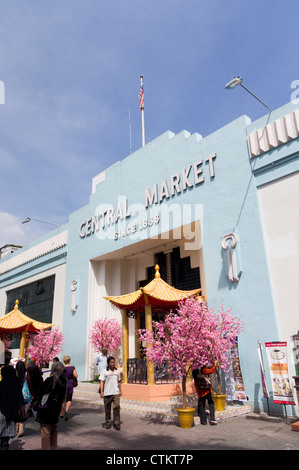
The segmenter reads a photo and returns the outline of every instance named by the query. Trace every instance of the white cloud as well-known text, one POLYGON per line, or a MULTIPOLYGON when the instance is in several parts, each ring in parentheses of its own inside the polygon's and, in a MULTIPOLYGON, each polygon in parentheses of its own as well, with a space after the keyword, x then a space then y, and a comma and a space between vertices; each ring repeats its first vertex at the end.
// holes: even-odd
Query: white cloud
POLYGON ((0 212, 0 248, 8 244, 23 246, 28 244, 32 241, 38 238, 48 231, 49 233, 49 228, 41 227, 39 225, 35 226, 34 224, 30 225, 22 225, 22 220, 16 216, 12 214, 5 212, 0 212))
POLYGON ((21 241, 25 239, 26 235, 20 224, 20 222, 17 217, 11 214, 4 212, 0 212, 0 242, 1 246, 8 244, 14 244, 18 245, 21 241))

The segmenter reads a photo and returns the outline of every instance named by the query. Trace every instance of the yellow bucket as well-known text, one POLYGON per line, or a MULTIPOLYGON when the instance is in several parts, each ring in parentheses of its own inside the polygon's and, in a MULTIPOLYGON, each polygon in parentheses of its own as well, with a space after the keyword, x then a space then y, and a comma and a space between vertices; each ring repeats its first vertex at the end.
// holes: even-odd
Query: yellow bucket
POLYGON ((182 408, 177 408, 178 415, 180 426, 183 428, 191 428, 193 425, 194 420, 194 416, 195 408, 191 407, 187 407, 186 409, 182 408))
POLYGON ((223 411, 225 410, 226 402, 226 394, 213 394, 213 399, 215 406, 215 411, 223 411))

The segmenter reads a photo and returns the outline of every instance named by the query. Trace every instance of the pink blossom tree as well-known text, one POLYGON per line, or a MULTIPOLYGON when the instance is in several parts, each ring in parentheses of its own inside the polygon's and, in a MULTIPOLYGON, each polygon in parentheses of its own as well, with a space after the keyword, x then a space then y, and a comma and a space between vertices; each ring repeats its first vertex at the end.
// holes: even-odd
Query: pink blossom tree
POLYGON ((111 352, 117 350, 121 344, 122 340, 122 325, 115 319, 109 319, 105 318, 96 320, 92 327, 90 335, 90 342, 95 352, 99 352, 105 347, 111 352))
POLYGON ((218 312, 213 311, 213 317, 215 326, 213 327, 212 346, 213 353, 218 362, 216 372, 218 391, 220 395, 222 392, 219 368, 226 372, 230 364, 230 356, 228 354, 236 340, 237 336, 244 330, 243 325, 240 319, 235 317, 232 313, 231 308, 225 311, 223 304, 218 312))
POLYGON ((26 355, 36 358, 36 364, 42 366, 46 363, 50 361, 61 352, 63 341, 63 333, 57 328, 49 330, 41 330, 37 333, 31 335, 29 340, 33 343, 27 348, 26 355))
POLYGON ((188 374, 193 370, 215 362, 216 360, 220 362, 223 369, 227 366, 226 352, 230 347, 230 339, 241 331, 241 321, 233 317, 229 311, 225 312, 223 308, 220 312, 215 313, 214 309, 208 308, 206 304, 200 301, 195 296, 181 301, 176 312, 172 311, 166 316, 164 322, 153 322, 153 330, 139 330, 140 339, 143 343, 147 360, 159 365, 166 361, 174 379, 182 380, 183 408, 187 408, 187 397, 186 386, 188 374))

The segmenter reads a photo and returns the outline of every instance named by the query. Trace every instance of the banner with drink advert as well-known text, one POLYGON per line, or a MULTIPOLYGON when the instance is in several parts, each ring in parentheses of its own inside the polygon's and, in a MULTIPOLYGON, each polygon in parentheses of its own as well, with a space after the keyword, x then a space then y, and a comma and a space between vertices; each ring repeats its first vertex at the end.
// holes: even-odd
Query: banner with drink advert
POLYGON ((241 370, 239 357, 238 344, 238 338, 236 338, 234 343, 230 351, 230 365, 225 375, 226 392, 227 396, 227 400, 238 400, 242 401, 243 400, 247 400, 241 370))
POLYGON ((269 364, 272 383, 273 389, 273 399, 274 403, 280 404, 291 405, 295 405, 293 395, 288 376, 287 351, 287 342, 266 342, 265 345, 269 364))

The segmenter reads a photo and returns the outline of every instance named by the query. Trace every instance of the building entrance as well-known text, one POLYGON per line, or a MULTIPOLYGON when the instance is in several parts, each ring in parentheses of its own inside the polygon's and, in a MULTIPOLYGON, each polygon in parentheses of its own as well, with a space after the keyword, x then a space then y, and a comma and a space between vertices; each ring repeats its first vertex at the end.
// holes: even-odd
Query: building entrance
MULTIPOLYGON (((155 277, 155 266, 158 265, 161 277, 168 284, 180 290, 191 290, 201 288, 200 281, 200 272, 199 267, 195 268, 191 268, 190 257, 180 258, 180 248, 177 247, 165 252, 156 253, 154 257, 155 261, 155 265, 147 268, 147 279, 139 283, 141 288, 146 285, 155 277)), ((138 357, 128 359, 128 383, 147 383, 147 373, 146 360, 144 356, 142 344, 138 345, 140 351, 135 355, 138 357)), ((152 323, 156 322, 163 321, 168 312, 177 306, 165 308, 165 306, 152 306, 152 323)), ((155 366, 155 383, 173 381, 167 367, 167 363, 166 365, 159 368, 155 366)), ((141 306, 138 310, 129 312, 129 316, 135 318, 139 317, 141 330, 146 328, 145 309, 141 306)))

